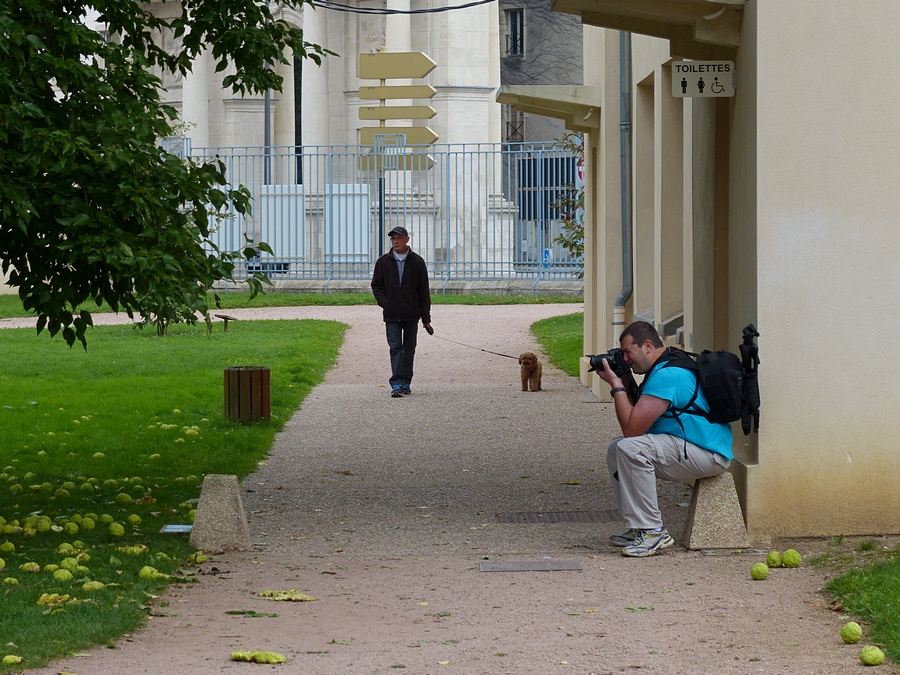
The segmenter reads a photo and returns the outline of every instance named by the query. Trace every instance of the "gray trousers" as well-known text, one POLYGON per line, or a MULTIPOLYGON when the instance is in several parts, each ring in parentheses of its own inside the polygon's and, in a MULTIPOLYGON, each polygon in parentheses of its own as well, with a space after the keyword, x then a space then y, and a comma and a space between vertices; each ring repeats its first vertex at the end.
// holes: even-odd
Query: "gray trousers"
POLYGON ((721 474, 731 462, 722 456, 687 442, 685 459, 685 440, 674 436, 665 434, 647 434, 630 438, 618 437, 613 439, 608 446, 607 461, 610 479, 620 515, 630 529, 651 529, 664 527, 658 504, 656 478, 672 481, 690 482, 696 479, 721 474))

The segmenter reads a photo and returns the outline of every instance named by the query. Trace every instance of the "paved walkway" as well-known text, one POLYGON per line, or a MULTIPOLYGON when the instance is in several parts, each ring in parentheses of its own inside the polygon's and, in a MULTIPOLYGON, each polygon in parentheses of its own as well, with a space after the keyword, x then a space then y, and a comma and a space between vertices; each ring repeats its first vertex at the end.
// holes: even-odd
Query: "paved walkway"
MULTIPOLYGON (((758 555, 705 555, 676 547, 645 561, 622 558, 605 540, 617 529, 604 461, 605 444, 617 430, 614 414, 576 380, 545 364, 543 392, 520 392, 517 360, 503 356, 539 350, 528 328, 537 319, 581 310, 577 304, 488 307, 435 306, 435 337, 421 334, 412 397, 389 397, 387 349, 378 310, 372 307, 228 311, 243 318, 316 318, 342 320, 351 326, 338 362, 277 437, 270 457, 240 488, 255 544, 254 551, 217 556, 204 566, 200 584, 172 588, 166 612, 114 650, 99 649, 39 672, 184 674, 256 672, 270 667, 229 662, 231 649, 262 649, 286 653, 288 662, 273 669, 282 673, 565 673, 782 673, 845 673, 859 666, 855 651, 836 640, 840 620, 821 605, 822 572, 809 566, 775 572, 767 583, 750 581, 749 568, 758 555), (273 603, 258 597, 258 591, 293 588, 318 598, 310 603, 273 603), (578 571, 480 572, 482 564, 574 566, 578 571), (275 618, 248 618, 225 614, 238 609, 279 614, 275 618), (590 516, 594 522, 512 522, 530 518, 536 521, 590 516)), ((661 501, 670 531, 678 539, 690 494, 686 486, 661 484, 661 501)), ((237 322, 231 330, 249 330, 252 324, 237 322)))

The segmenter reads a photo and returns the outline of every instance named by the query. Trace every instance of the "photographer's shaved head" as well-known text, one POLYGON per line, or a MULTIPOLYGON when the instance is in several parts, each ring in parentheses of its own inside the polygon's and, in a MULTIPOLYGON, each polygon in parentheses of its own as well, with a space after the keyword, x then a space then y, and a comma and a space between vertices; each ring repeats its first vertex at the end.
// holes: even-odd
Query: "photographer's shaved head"
POLYGON ((645 341, 649 340, 654 348, 662 348, 664 345, 657 331, 651 323, 644 321, 636 321, 629 325, 622 333, 619 339, 621 344, 625 337, 631 337, 633 343, 637 345, 642 345, 645 341))

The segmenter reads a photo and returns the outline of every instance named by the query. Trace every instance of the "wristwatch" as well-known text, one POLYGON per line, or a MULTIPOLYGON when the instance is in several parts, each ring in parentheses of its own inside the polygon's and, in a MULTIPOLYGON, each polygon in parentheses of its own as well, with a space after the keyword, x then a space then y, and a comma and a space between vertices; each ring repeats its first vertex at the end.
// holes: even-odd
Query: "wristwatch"
POLYGON ((611 389, 610 393, 613 398, 614 398, 615 394, 619 392, 626 392, 626 391, 625 387, 616 387, 612 389, 611 389))

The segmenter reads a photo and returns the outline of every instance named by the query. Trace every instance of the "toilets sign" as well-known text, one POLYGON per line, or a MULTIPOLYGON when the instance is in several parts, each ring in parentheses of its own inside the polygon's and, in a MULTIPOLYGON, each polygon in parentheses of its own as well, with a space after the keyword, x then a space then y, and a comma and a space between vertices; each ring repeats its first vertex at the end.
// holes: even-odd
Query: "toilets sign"
POLYGON ((674 61, 672 65, 672 92, 674 97, 730 97, 735 95, 735 70, 733 61, 674 61))

